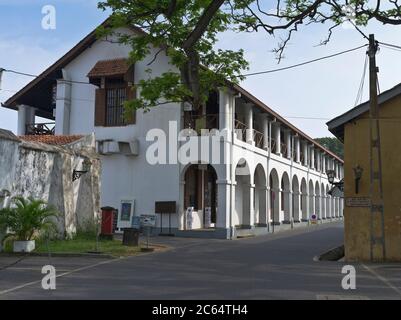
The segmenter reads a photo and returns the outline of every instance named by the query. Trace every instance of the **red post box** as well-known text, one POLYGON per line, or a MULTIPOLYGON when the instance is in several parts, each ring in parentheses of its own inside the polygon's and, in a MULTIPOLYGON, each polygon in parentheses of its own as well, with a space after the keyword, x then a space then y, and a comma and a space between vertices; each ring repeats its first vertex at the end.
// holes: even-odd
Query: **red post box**
POLYGON ((115 209, 111 207, 105 207, 101 208, 102 212, 101 229, 101 235, 104 236, 112 236, 113 234, 113 229, 114 215, 115 209))

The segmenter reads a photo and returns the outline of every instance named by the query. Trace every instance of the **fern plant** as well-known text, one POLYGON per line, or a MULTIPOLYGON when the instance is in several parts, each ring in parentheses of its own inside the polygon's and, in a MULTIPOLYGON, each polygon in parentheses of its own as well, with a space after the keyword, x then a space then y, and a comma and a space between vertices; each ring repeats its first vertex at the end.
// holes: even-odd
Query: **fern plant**
POLYGON ((56 227, 55 220, 59 215, 56 209, 49 205, 44 201, 31 198, 26 199, 22 197, 15 197, 13 200, 14 206, 0 210, 0 226, 7 229, 9 233, 4 237, 3 241, 10 237, 15 237, 17 241, 28 241, 32 240, 35 234, 39 232, 54 230, 56 227))

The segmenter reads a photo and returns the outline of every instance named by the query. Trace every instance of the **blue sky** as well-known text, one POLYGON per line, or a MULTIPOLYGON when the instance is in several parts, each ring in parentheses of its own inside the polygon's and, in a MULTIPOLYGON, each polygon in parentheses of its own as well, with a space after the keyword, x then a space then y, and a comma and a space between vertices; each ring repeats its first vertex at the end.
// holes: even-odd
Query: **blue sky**
MULTIPOLYGON (((0 0, 0 67, 38 74, 54 62, 106 18, 107 14, 97 9, 97 0, 0 0), (41 25, 42 15, 41 10, 44 5, 54 5, 57 11, 57 30, 42 30, 41 25)), ((353 107, 359 85, 365 56, 363 49, 343 56, 295 69, 278 73, 251 77, 242 83, 244 87, 272 108, 312 137, 329 136, 324 120, 300 119, 296 117, 317 118, 332 118, 353 107)), ((327 26, 302 27, 290 43, 280 66, 286 66, 352 48, 365 43, 360 34, 353 29, 342 27, 338 28, 328 46, 315 46, 326 36, 327 26)), ((277 63, 271 50, 277 45, 278 39, 261 32, 253 34, 225 34, 221 36, 220 47, 234 49, 243 48, 251 64, 250 72, 277 68, 277 63)), ((401 52, 383 48, 378 55, 378 64, 380 68, 380 82, 382 90, 388 89, 401 82, 401 52)), ((385 27, 373 22, 364 32, 374 33, 380 41, 401 45, 401 26, 393 26, 385 27)), ((6 73, 3 77, 2 89, 0 93, 0 103, 4 101, 31 79, 6 73)), ((5 128, 15 132, 17 124, 17 113, 0 107, 0 128, 5 128)), ((366 82, 364 100, 368 91, 366 82)))

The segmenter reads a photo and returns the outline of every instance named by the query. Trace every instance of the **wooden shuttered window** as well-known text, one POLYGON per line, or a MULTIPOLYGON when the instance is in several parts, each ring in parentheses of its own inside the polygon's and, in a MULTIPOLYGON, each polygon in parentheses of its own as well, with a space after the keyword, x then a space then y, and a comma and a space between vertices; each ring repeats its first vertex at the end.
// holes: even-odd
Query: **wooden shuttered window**
MULTIPOLYGON (((136 98, 136 88, 132 86, 128 85, 127 88, 127 101, 132 100, 136 98)), ((126 121, 128 125, 136 124, 136 110, 133 111, 128 115, 126 121)))
POLYGON ((106 89, 102 88, 100 88, 96 90, 95 99, 95 126, 105 126, 106 122, 106 89))
POLYGON ((136 98, 136 88, 128 85, 122 86, 106 86, 106 88, 100 88, 96 90, 95 103, 95 126, 122 126, 136 124, 136 111, 133 111, 130 115, 125 114, 123 104, 127 100, 131 100, 136 98))

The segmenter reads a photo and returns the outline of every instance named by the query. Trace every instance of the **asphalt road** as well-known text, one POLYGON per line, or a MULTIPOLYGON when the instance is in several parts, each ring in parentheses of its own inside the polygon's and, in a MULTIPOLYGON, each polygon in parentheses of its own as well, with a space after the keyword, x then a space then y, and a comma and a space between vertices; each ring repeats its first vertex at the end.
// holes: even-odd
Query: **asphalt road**
POLYGON ((172 248, 168 251, 114 260, 105 260, 97 258, 28 258, 2 271, 1 267, 15 262, 15 258, 0 257, 0 299, 170 299, 315 299, 401 299, 401 264, 390 264, 376 265, 354 264, 357 273, 355 290, 345 290, 341 287, 343 262, 322 262, 314 261, 315 256, 342 243, 343 227, 341 223, 331 223, 293 231, 288 231, 271 235, 233 241, 173 238, 155 238, 151 241, 169 244, 172 248), (46 291, 41 288, 41 267, 47 264, 55 265, 57 272, 57 289, 53 291, 46 291))

